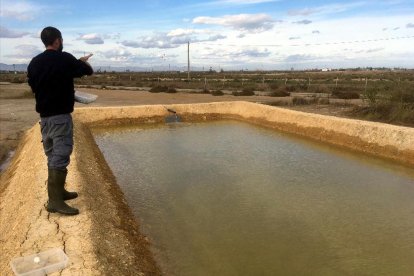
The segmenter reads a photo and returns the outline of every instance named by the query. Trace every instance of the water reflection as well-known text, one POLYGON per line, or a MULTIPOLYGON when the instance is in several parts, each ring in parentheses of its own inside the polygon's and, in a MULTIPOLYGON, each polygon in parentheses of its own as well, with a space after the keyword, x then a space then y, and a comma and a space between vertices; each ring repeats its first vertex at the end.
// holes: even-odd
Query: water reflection
POLYGON ((94 131, 96 139, 116 177, 131 207, 142 223, 142 231, 152 239, 158 260, 167 274, 186 275, 408 275, 414 274, 414 170, 381 160, 323 145, 238 122, 216 122, 205 124, 177 124, 165 126, 104 129, 94 131))

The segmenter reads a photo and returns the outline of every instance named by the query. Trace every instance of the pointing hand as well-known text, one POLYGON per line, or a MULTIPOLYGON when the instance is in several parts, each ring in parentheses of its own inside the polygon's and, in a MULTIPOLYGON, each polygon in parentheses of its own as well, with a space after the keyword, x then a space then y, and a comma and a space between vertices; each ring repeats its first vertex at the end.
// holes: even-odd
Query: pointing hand
POLYGON ((87 62, 89 58, 93 56, 93 54, 89 54, 89 55, 82 57, 78 60, 80 60, 84 62, 87 62))

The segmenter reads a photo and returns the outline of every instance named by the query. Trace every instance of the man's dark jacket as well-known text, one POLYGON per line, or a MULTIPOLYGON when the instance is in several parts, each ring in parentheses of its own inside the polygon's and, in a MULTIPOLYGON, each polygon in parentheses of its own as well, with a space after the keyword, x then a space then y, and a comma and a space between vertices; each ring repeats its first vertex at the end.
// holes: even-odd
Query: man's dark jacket
POLYGON ((28 80, 36 99, 36 111, 43 117, 47 117, 55 115, 64 114, 73 112, 74 104, 74 86, 73 79, 85 75, 92 75, 93 69, 86 63, 77 59, 72 55, 66 52, 61 52, 53 50, 45 50, 44 52, 33 58, 28 67, 28 80))

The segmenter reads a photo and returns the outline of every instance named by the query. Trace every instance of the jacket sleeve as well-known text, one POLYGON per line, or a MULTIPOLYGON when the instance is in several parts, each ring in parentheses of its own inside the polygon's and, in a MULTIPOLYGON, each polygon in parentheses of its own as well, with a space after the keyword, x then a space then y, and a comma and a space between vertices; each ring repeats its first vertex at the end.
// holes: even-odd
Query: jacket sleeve
POLYGON ((91 66, 84 62, 75 58, 74 56, 68 53, 67 53, 70 65, 72 77, 77 78, 81 77, 85 75, 91 75, 93 74, 93 70, 91 66))
POLYGON ((33 84, 32 68, 32 61, 31 61, 28 66, 27 69, 27 73, 28 83, 31 88, 33 93, 34 93, 33 87, 34 83, 33 84))

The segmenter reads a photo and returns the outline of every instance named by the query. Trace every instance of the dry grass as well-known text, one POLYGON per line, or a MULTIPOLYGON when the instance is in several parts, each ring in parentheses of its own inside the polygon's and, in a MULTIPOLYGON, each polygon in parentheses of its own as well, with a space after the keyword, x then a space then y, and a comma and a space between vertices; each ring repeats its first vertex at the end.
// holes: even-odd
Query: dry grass
MULTIPOLYGON (((115 90, 124 87, 152 87, 150 91, 155 93, 164 92, 175 93, 177 89, 184 89, 218 96, 222 94, 216 91, 231 90, 235 96, 251 96, 257 91, 267 92, 269 96, 278 97, 288 97, 292 92, 308 93, 318 100, 300 99, 293 99, 292 104, 306 105, 313 104, 329 104, 329 98, 344 99, 362 99, 366 102, 354 115, 375 120, 379 119, 389 122, 411 122, 411 104, 414 100, 414 70, 404 70, 396 71, 384 70, 378 71, 344 70, 329 72, 308 72, 292 71, 264 72, 260 71, 242 72, 191 72, 191 81, 187 81, 187 74, 183 72, 126 72, 120 73, 110 72, 98 73, 92 76, 75 80, 76 84, 115 90)), ((7 73, 0 73, 0 81, 7 82, 22 83, 27 81, 24 73, 15 74, 7 73)), ((25 98, 33 97, 30 93, 23 95, 13 95, 13 97, 25 98)))

